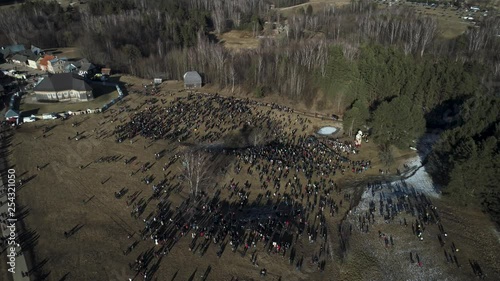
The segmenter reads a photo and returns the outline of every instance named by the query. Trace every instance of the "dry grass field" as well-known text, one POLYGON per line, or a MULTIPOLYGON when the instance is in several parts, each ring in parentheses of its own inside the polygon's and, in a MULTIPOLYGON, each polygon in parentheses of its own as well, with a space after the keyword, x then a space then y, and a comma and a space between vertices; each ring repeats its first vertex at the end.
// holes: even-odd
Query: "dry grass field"
POLYGON ((309 5, 313 8, 313 12, 317 12, 320 11, 327 6, 329 6, 340 7, 348 4, 351 2, 348 0, 311 0, 305 3, 293 6, 283 8, 279 8, 279 10, 283 15, 288 16, 298 12, 299 9, 303 9, 305 10, 309 5))
MULTIPOLYGON (((350 253, 342 268, 342 280, 401 280, 403 275, 408 280, 461 280, 465 281, 479 279, 473 273, 469 261, 477 260, 486 275, 485 280, 497 280, 500 267, 497 262, 500 245, 497 233, 488 217, 478 209, 472 208, 459 209, 449 206, 453 204, 446 199, 431 198, 441 217, 441 221, 448 235, 444 240, 445 244, 441 246, 437 237, 440 232, 437 226, 432 224, 427 225, 423 235, 424 239, 420 241, 412 232, 411 224, 415 222, 415 217, 408 214, 399 215, 392 223, 376 217, 376 223, 372 225, 369 233, 364 233, 356 230, 351 239, 351 248, 350 253), (394 238, 394 246, 385 246, 384 239, 379 237, 378 231, 394 238), (457 257, 458 266, 454 261, 447 261, 444 251, 457 257), (417 253, 423 265, 419 267, 415 258, 417 253), (410 252, 412 252, 415 263, 410 263, 410 252), (452 252, 452 245, 456 245, 459 251, 452 252), (407 220, 408 226, 402 224, 403 219, 407 220)), ((358 215, 363 215, 365 210, 358 210, 350 217, 355 229, 359 228, 358 215)), ((376 193, 375 200, 378 204, 378 193, 376 193)))
POLYGON ((241 50, 256 49, 259 45, 259 39, 253 36, 252 32, 250 31, 231 30, 231 31, 224 33, 218 37, 220 41, 227 49, 236 51, 241 50))
MULTIPOLYGON (((35 264, 46 261, 42 271, 49 274, 46 280, 126 280, 135 274, 127 267, 139 254, 155 247, 150 238, 144 241, 138 238, 138 231, 144 227, 143 219, 154 210, 157 201, 153 200, 138 220, 130 216, 131 208, 125 202, 126 198, 116 199, 113 194, 124 187, 129 189, 127 195, 139 192, 139 198, 148 198, 152 192, 150 186, 140 181, 147 174, 152 174, 159 178, 168 177, 174 182, 179 181, 173 176, 181 171, 178 163, 162 172, 163 163, 183 148, 176 142, 162 141, 153 142, 137 136, 133 142, 116 143, 111 133, 116 126, 125 122, 137 111, 143 110, 147 105, 137 110, 118 112, 118 108, 133 108, 143 103, 147 97, 134 92, 150 81, 124 76, 121 81, 130 85, 130 94, 124 101, 103 114, 75 116, 66 121, 54 120, 25 124, 16 130, 9 160, 16 170, 18 178, 35 177, 18 189, 19 205, 27 209, 26 228, 39 234, 34 250, 35 264), (120 156, 119 161, 97 163, 97 159, 106 156, 120 156), (65 238, 63 233, 78 225, 82 227, 72 237, 65 238), (148 173, 137 172, 145 162, 155 163, 148 173), (139 243, 129 255, 122 254, 136 239, 139 243), (165 148, 167 153, 161 160, 155 160, 154 154, 165 148), (138 158, 129 165, 124 165, 124 160, 134 156, 138 158), (78 141, 71 139, 77 132, 86 137, 78 141), (46 126, 52 128, 47 132, 42 132, 46 126), (39 171, 35 170, 37 165, 43 168, 39 171)), ((159 280, 200 280, 200 276, 210 265, 212 269, 206 280, 261 280, 259 269, 266 268, 269 274, 263 280, 402 280, 385 278, 384 266, 391 256, 379 242, 375 228, 368 235, 354 232, 347 261, 341 262, 337 254, 339 243, 336 228, 349 206, 344 204, 337 215, 327 218, 330 251, 324 272, 320 272, 309 260, 318 251, 319 243, 309 244, 305 238, 296 241, 296 248, 299 254, 304 256, 304 264, 300 272, 288 263, 288 255, 284 258, 267 253, 260 245, 256 248, 259 267, 253 266, 250 261, 251 250, 244 258, 240 252, 225 251, 221 258, 216 257, 216 246, 211 246, 203 257, 187 250, 191 237, 183 237, 162 260, 155 276, 159 280)), ((486 216, 475 210, 448 208, 448 202, 435 199, 435 203, 443 213, 443 223, 463 254, 461 270, 445 269, 443 274, 451 280, 466 280, 471 277, 471 270, 465 257, 479 260, 491 277, 499 273, 495 260, 499 243, 486 216)), ((342 199, 344 192, 351 193, 352 182, 378 176, 378 167, 375 146, 371 142, 362 146, 361 154, 353 156, 353 160, 370 158, 374 160, 372 169, 361 175, 331 176, 345 191, 331 195, 336 202, 342 199)), ((385 232, 400 233, 397 239, 397 247, 415 247, 416 237, 406 230, 396 229, 400 225, 386 225, 381 220, 377 227, 385 232)), ((167 81, 162 87, 162 95, 155 97, 167 101, 188 95, 185 91, 179 92, 182 83, 167 81)), ((231 179, 239 183, 256 180, 243 173, 229 172, 218 180, 220 186, 229 183, 231 179)), ((422 246, 428 253, 423 259, 433 255, 442 257, 442 251, 437 241, 429 237, 422 246)), ((174 207, 189 196, 185 187, 180 193, 172 193, 168 199, 174 207)), ((332 125, 328 121, 317 118, 304 117, 311 121, 310 134, 322 125, 332 125)), ((395 156, 398 161, 390 170, 401 167, 401 162, 415 154, 397 151, 395 156)), ((294 119, 299 116, 294 113, 272 112, 271 119, 294 119)), ((425 269, 446 266, 442 261, 432 264, 425 261, 425 269)), ((249 201, 254 200, 260 191, 252 187, 249 201)), ((233 171, 234 159, 227 162, 228 170, 233 171)), ((229 196, 227 189, 222 189, 221 198, 229 196)), ((209 186, 208 193, 213 195, 215 188, 209 186)), ((290 123, 289 130, 301 128, 290 123)), ((400 266, 409 266, 407 262, 402 260, 400 266)), ((395 265, 395 277, 399 271, 395 265)))
POLYGON ((461 18, 464 14, 464 13, 451 8, 445 9, 440 7, 436 8, 425 7, 420 5, 416 5, 412 4, 411 7, 419 14, 434 17, 438 20, 438 34, 441 38, 448 39, 454 38, 462 34, 466 31, 468 27, 472 27, 474 25, 472 23, 466 21, 461 18))
MULTIPOLYGON (((464 33, 468 28, 474 25, 470 22, 466 21, 461 18, 467 14, 465 12, 450 8, 445 9, 441 7, 433 8, 424 6, 410 2, 399 2, 394 5, 403 5, 408 6, 415 10, 417 13, 434 17, 438 20, 438 33, 440 37, 447 39, 456 37, 464 33)), ((350 1, 344 0, 332 0, 328 1, 322 0, 312 0, 306 3, 290 7, 282 8, 279 9, 283 15, 288 16, 298 12, 298 9, 305 9, 309 5, 313 7, 313 11, 319 11, 328 5, 334 5, 336 8, 350 3, 350 1)), ((389 7, 387 3, 380 2, 379 8, 389 7)), ((491 5, 495 6, 494 1, 491 5)))
POLYGON ((60 58, 66 58, 70 60, 79 59, 83 58, 81 56, 80 50, 76 47, 67 47, 63 48, 53 48, 45 49, 44 51, 60 58))

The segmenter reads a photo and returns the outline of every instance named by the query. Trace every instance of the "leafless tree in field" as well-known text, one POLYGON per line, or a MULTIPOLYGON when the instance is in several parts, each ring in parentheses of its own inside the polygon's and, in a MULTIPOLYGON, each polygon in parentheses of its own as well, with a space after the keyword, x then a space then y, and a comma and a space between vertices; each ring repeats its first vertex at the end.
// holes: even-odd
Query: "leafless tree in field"
POLYGON ((422 35, 420 39, 421 46, 420 49, 421 49, 420 54, 421 58, 424 54, 424 52, 432 40, 433 40, 436 33, 437 27, 437 20, 429 18, 425 18, 422 23, 422 35))
POLYGON ((344 56, 348 59, 352 61, 357 55, 359 50, 358 49, 359 46, 355 45, 355 43, 351 43, 347 41, 342 41, 341 44, 342 49, 344 56))
POLYGON ((468 44, 468 52, 472 54, 472 53, 476 52, 484 47, 487 43, 488 37, 488 33, 486 29, 482 28, 477 28, 479 29, 472 29, 467 32, 468 44))
POLYGON ((251 132, 248 138, 250 145, 255 146, 259 146, 264 145, 269 141, 269 137, 268 133, 270 132, 267 132, 260 127, 254 127, 251 132))
POLYGON ((234 93, 235 87, 236 73, 234 60, 234 56, 232 54, 231 56, 231 60, 228 64, 227 68, 228 68, 227 72, 229 75, 229 77, 231 85, 231 93, 234 93))
POLYGON ((183 179, 187 182, 190 188, 190 192, 193 195, 197 195, 205 187, 208 182, 210 178, 209 174, 210 166, 209 159, 209 155, 206 154, 199 150, 187 150, 182 156, 182 170, 181 170, 183 179))

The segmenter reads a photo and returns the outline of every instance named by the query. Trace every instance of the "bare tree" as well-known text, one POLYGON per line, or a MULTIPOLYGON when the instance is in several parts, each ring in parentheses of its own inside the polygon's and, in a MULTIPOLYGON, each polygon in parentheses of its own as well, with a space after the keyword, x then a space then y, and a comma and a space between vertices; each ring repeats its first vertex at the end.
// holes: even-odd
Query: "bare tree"
POLYGON ((223 33, 225 28, 225 16, 224 11, 222 4, 224 4, 220 1, 214 1, 214 6, 212 14, 212 18, 214 19, 214 25, 215 31, 218 35, 219 34, 223 33))
POLYGON ((230 63, 228 67, 229 78, 231 82, 231 93, 234 93, 235 85, 236 76, 236 72, 234 63, 234 59, 235 58, 231 57, 232 58, 230 63))
POLYGON ((249 142, 250 140, 251 145, 256 146, 260 146, 265 144, 268 140, 267 133, 261 128, 253 128, 251 133, 249 137, 249 142))
POLYGON ((429 44, 434 38, 436 33, 437 27, 437 21, 434 19, 429 18, 425 18, 423 21, 423 26, 422 30, 423 34, 422 34, 420 42, 421 42, 421 47, 420 56, 422 57, 424 54, 424 52, 429 44))
POLYGON ((182 159, 182 177, 186 180, 190 187, 190 191, 193 195, 197 195, 204 187, 207 183, 209 179, 209 156, 203 153, 199 150, 194 151, 192 150, 188 150, 183 154, 182 159))

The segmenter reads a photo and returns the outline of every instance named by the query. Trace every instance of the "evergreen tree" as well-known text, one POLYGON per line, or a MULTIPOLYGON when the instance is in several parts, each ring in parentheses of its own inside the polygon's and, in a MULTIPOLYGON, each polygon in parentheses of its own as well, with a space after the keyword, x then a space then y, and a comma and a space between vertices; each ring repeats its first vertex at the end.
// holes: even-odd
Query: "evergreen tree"
POLYGON ((433 150, 428 159, 428 170, 436 181, 445 187, 444 192, 463 204, 481 200, 487 211, 493 214, 500 214, 500 157, 500 97, 484 96, 475 96, 466 101, 461 108, 459 126, 443 133, 439 141, 434 145, 433 150))
POLYGON ((402 148, 407 147, 410 145, 424 133, 425 129, 425 121, 422 110, 419 106, 414 104, 411 99, 405 96, 401 96, 395 98, 389 102, 384 102, 377 108, 373 114, 372 131, 373 138, 380 144, 391 144, 402 148))
POLYGON ((343 126, 345 131, 351 136, 359 129, 364 129, 363 127, 366 123, 370 115, 368 106, 366 102, 358 99, 354 102, 352 106, 345 114, 343 118, 343 126))

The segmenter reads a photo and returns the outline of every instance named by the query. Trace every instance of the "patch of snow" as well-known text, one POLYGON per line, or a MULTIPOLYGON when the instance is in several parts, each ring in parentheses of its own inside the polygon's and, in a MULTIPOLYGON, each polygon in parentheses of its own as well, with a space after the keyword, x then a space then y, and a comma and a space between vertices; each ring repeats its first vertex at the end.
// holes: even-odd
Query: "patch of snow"
POLYGON ((377 189, 375 198, 372 194, 371 189, 368 189, 363 192, 360 202, 353 210, 354 214, 364 213, 369 210, 369 203, 373 200, 377 201, 380 196, 384 198, 391 197, 395 197, 403 195, 422 194, 432 198, 440 198, 440 194, 438 186, 433 182, 431 177, 426 171, 424 166, 422 166, 421 156, 416 156, 410 159, 406 163, 410 168, 410 169, 403 178, 405 178, 404 183, 400 180, 384 183, 382 184, 381 188, 377 189))
POLYGON ((410 172, 409 177, 405 179, 406 184, 414 188, 416 192, 423 193, 428 196, 436 198, 441 197, 438 191, 438 187, 433 183, 431 176, 427 172, 425 168, 422 164, 421 156, 417 156, 410 159, 405 163, 411 168, 417 169, 412 172, 410 172))
POLYGON ((324 135, 330 135, 336 132, 338 129, 334 127, 328 126, 320 128, 317 132, 317 134, 324 135))

